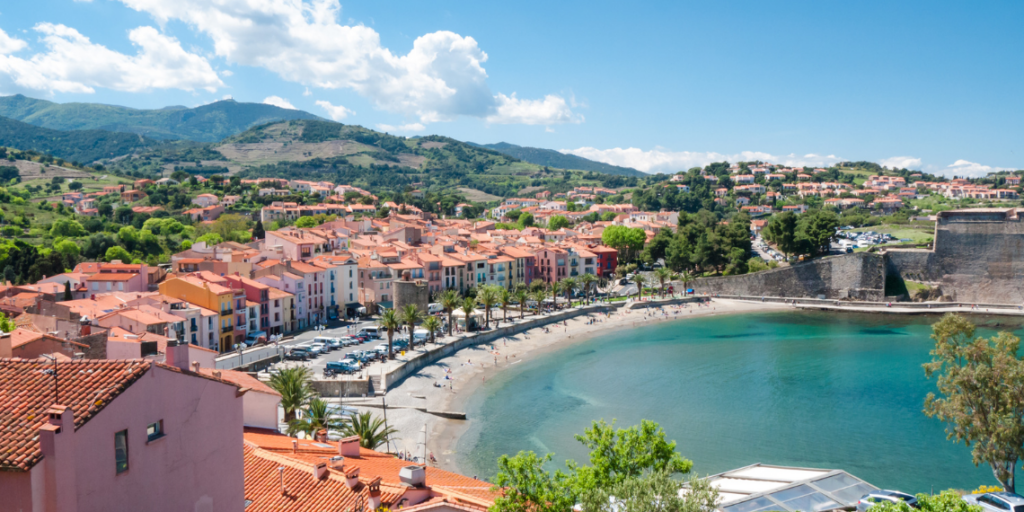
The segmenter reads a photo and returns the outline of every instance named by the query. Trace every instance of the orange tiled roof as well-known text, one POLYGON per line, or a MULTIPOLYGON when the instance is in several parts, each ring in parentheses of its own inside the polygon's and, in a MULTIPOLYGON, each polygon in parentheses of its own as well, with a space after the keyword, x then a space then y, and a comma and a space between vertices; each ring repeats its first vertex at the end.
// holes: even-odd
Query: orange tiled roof
MULTIPOLYGON (((46 410, 54 404, 53 377, 43 371, 54 367, 54 363, 44 360, 0 359, 0 471, 28 471, 42 459, 42 452, 36 437, 47 418, 46 410)), ((74 414, 75 428, 79 428, 152 367, 148 361, 136 360, 80 360, 57 363, 57 371, 60 378, 60 404, 71 408, 74 414)))
MULTIPOLYGON (((246 373, 232 370, 217 370, 210 368, 200 368, 199 373, 208 376, 214 377, 224 381, 230 382, 240 388, 248 388, 254 391, 262 392, 280 397, 280 393, 275 390, 268 385, 246 373)), ((189 349, 202 348, 195 345, 191 345, 189 349)))

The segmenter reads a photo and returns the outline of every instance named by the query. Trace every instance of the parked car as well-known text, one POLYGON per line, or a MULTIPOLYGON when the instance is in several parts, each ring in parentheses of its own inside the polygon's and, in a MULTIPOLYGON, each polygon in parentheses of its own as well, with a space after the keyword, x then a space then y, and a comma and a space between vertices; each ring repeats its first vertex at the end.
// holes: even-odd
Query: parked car
POLYGON ((356 371, 360 370, 362 366, 361 363, 357 359, 349 357, 340 361, 342 364, 346 364, 353 368, 356 371))
POLYGON ((859 499, 856 506, 858 512, 864 512, 870 508, 878 504, 888 502, 892 503, 905 502, 912 508, 919 508, 916 497, 902 492, 890 490, 878 490, 868 493, 859 499))
POLYGON ((289 360, 300 361, 304 361, 309 359, 309 355, 306 351, 298 349, 289 350, 284 356, 284 359, 289 360))
POLYGON ((1015 493, 1003 492, 988 493, 967 495, 963 496, 963 500, 969 504, 979 506, 986 512, 1024 512, 1024 497, 1015 493))
POLYGON ((332 341, 334 341, 334 338, 322 336, 318 336, 313 339, 313 344, 320 344, 324 346, 324 352, 329 351, 334 348, 331 344, 332 341))
POLYGON ((378 339, 380 338, 380 329, 375 326, 369 326, 371 327, 366 327, 360 330, 359 334, 368 336, 369 338, 378 339))
POLYGON ((332 370, 336 372, 343 373, 351 373, 357 371, 360 369, 356 366, 346 362, 352 360, 345 360, 347 361, 333 361, 326 363, 325 369, 332 370))
POLYGON ((327 346, 332 350, 342 349, 345 345, 344 340, 335 338, 336 339, 331 339, 327 342, 327 346))
POLYGON ((388 346, 385 342, 385 344, 381 344, 377 345, 374 349, 375 352, 382 354, 387 354, 388 350, 388 346))
POLYGON ((308 345, 307 348, 311 353, 319 355, 327 352, 326 344, 315 342, 308 345))

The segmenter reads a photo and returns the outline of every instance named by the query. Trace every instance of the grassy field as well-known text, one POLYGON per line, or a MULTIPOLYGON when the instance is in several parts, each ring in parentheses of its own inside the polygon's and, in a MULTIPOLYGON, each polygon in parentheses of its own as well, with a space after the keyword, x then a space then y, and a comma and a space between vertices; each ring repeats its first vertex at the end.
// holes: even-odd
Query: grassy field
POLYGON ((465 195, 468 200, 478 202, 500 201, 502 198, 498 196, 492 195, 482 191, 465 187, 461 187, 457 189, 465 195))

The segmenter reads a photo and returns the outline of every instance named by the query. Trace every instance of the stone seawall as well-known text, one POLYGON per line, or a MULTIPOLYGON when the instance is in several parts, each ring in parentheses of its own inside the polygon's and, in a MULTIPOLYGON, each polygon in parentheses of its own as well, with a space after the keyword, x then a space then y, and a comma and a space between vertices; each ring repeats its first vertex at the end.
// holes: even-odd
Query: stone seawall
POLYGON ((1024 302, 1024 223, 1015 210, 996 213, 991 211, 965 212, 942 212, 937 220, 934 256, 929 264, 932 280, 943 282, 943 290, 951 294, 954 301, 967 302, 994 301, 1012 303, 1024 302))
POLYGON ((856 253, 817 259, 812 261, 746 275, 695 279, 690 285, 699 293, 755 296, 816 297, 823 296, 828 299, 850 299, 880 301, 884 298, 885 266, 882 255, 868 253, 856 253))
POLYGON ((522 321, 483 333, 467 336, 445 344, 441 346, 431 348, 390 371, 383 376, 383 387, 387 389, 400 384, 402 380, 414 374, 423 367, 427 366, 464 348, 492 342, 507 336, 511 336, 530 329, 573 318, 578 316, 615 310, 626 304, 622 302, 617 302, 570 309, 549 315, 529 317, 522 321))

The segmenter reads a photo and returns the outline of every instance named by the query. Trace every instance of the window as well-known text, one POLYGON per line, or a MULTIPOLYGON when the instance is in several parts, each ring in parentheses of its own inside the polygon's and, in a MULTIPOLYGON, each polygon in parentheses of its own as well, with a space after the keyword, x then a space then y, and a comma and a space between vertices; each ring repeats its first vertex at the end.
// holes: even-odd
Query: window
POLYGON ((147 442, 153 441, 160 438, 164 436, 163 425, 163 420, 160 420, 155 423, 151 424, 147 426, 147 442))
POLYGON ((127 430, 122 430, 122 431, 115 433, 115 449, 116 473, 119 474, 128 470, 129 463, 128 460, 128 435, 127 430))
POLYGON ((123 291, 124 289, 124 283, 122 282, 118 282, 118 289, 119 291, 123 291))

